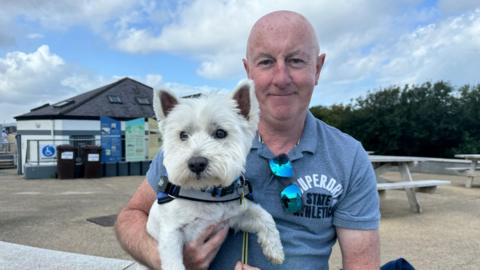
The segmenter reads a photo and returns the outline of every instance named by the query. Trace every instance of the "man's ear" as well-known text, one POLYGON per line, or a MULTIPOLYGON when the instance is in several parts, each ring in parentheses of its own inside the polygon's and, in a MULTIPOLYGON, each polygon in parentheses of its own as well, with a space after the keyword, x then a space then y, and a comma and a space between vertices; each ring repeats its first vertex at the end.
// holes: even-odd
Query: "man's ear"
POLYGON ((321 71, 323 67, 326 55, 324 53, 319 55, 318 55, 316 60, 316 68, 315 81, 315 85, 317 85, 319 80, 321 71))
POLYGON ((239 83, 237 87, 234 91, 232 95, 233 100, 237 102, 237 107, 239 110, 239 114, 249 121, 258 121, 258 103, 255 95, 255 91, 254 84, 252 80, 244 80, 239 83))
POLYGON ((245 58, 242 59, 243 65, 248 79, 249 77, 250 79, 249 71, 248 60, 245 58))
POLYGON ((178 104, 178 100, 175 95, 170 92, 167 90, 160 89, 162 90, 154 91, 153 106, 157 120, 158 121, 160 121, 166 118, 173 108, 178 104))

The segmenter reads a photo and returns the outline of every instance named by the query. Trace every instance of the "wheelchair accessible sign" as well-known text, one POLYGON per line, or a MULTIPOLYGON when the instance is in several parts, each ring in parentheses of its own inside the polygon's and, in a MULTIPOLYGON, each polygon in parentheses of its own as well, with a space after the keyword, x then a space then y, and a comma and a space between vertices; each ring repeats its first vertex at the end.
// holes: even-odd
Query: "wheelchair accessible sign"
POLYGON ((40 155, 41 159, 51 159, 55 158, 56 154, 56 149, 55 145, 47 144, 45 145, 41 145, 40 150, 40 155))

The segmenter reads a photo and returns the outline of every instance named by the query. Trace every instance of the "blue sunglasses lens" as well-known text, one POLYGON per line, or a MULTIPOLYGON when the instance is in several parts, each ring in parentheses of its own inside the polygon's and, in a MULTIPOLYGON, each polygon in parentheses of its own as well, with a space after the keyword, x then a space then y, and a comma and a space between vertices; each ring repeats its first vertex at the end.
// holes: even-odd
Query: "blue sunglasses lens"
POLYGON ((299 212, 302 208, 303 203, 302 202, 302 194, 300 188, 295 184, 291 184, 281 191, 281 202, 283 206, 287 211, 291 213, 295 213, 299 212))
POLYGON ((269 166, 273 174, 278 177, 287 178, 293 177, 294 173, 293 172, 293 167, 287 155, 283 154, 273 159, 269 159, 269 166))

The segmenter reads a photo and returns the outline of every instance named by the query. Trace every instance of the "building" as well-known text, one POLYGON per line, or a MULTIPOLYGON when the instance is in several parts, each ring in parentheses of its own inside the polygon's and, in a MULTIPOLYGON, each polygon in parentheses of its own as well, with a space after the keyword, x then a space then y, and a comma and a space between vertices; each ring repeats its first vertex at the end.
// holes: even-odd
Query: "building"
MULTIPOLYGON (((17 129, 18 167, 19 174, 25 173, 25 169, 32 168, 42 178, 51 174, 56 162, 54 155, 42 154, 45 145, 75 144, 79 142, 86 144, 99 144, 101 131, 100 126, 100 116, 106 116, 123 121, 139 118, 149 119, 154 117, 154 112, 152 106, 152 98, 153 88, 127 77, 115 82, 53 104, 47 104, 34 108, 29 112, 15 117, 17 129)), ((146 121, 146 130, 148 134, 157 132, 157 128, 150 128, 146 121)), ((123 122, 122 123, 122 132, 125 128, 123 122)))

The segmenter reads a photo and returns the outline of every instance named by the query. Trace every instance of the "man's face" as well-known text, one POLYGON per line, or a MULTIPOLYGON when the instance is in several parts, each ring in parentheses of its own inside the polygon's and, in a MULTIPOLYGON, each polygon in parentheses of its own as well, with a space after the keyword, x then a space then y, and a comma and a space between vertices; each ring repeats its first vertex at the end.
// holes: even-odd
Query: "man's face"
POLYGON ((313 90, 317 82, 323 62, 324 55, 318 56, 314 44, 313 37, 306 31, 296 28, 294 24, 277 25, 277 28, 267 27, 258 30, 257 35, 253 35, 249 41, 247 57, 243 62, 249 78, 255 82, 256 92, 261 111, 261 116, 264 120, 283 121, 304 115, 309 105, 313 90))

